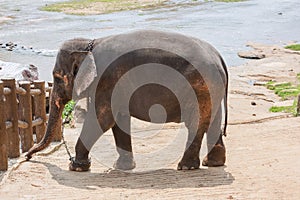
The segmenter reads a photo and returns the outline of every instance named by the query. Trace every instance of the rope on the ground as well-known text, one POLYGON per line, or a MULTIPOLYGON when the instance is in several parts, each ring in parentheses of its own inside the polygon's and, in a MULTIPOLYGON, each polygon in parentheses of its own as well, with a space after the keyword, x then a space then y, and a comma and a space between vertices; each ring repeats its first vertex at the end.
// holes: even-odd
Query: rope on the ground
POLYGON ((275 116, 263 118, 262 119, 252 120, 240 122, 231 122, 227 124, 229 125, 236 125, 251 124, 261 123, 272 120, 280 119, 284 118, 288 118, 295 117, 291 114, 285 114, 283 115, 275 116))
POLYGON ((63 144, 63 143, 64 142, 60 143, 59 144, 54 146, 50 151, 46 152, 44 152, 36 153, 36 156, 47 156, 54 153, 54 152, 58 151, 63 144))

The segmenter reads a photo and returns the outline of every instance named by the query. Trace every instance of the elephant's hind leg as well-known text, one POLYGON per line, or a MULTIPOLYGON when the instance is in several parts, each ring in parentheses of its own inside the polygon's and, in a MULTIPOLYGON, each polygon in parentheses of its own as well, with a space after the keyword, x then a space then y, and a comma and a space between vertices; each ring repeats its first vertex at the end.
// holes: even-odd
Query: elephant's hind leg
POLYGON ((136 165, 134 160, 133 158, 132 147, 130 131, 130 116, 127 114, 122 113, 118 113, 116 121, 116 123, 112 128, 113 133, 115 140, 116 145, 118 154, 119 154, 119 157, 113 166, 117 169, 125 170, 129 170, 134 169, 136 165))
POLYGON ((186 123, 187 129, 188 127, 188 138, 185 151, 183 157, 179 163, 177 169, 180 170, 184 170, 197 169, 200 167, 200 163, 199 154, 203 137, 204 134, 207 130, 209 125, 210 119, 210 111, 203 109, 202 108, 202 112, 200 109, 200 121, 194 121, 190 123, 186 123))
POLYGON ((207 138, 208 152, 209 152, 207 156, 203 159, 202 164, 204 166, 214 167, 218 166, 222 166, 225 164, 226 156, 226 152, 224 144, 222 138, 221 128, 222 116, 222 112, 221 105, 215 117, 213 122, 210 127, 207 133, 207 138))

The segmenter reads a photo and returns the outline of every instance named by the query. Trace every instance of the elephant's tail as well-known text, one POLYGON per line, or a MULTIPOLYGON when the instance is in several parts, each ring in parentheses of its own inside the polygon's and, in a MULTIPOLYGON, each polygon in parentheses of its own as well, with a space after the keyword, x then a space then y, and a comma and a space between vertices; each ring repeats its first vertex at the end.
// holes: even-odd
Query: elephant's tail
POLYGON ((226 93, 224 97, 224 108, 225 114, 224 125, 223 129, 222 133, 223 131, 222 135, 227 136, 226 131, 227 131, 228 117, 228 107, 227 94, 227 90, 226 88, 226 93))
POLYGON ((223 100, 225 116, 224 123, 223 132, 222 130, 222 135, 227 136, 226 131, 227 131, 228 117, 228 89, 229 77, 227 67, 224 60, 221 58, 222 63, 226 78, 225 81, 225 92, 223 100))

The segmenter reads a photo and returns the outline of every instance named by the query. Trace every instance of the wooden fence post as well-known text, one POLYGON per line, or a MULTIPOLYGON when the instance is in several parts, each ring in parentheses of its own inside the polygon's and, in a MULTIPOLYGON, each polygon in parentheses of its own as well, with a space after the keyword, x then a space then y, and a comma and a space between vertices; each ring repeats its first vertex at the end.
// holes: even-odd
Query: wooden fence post
POLYGON ((7 129, 8 141, 8 154, 9 158, 15 158, 20 156, 20 148, 19 150, 20 145, 18 129, 18 107, 16 93, 16 84, 15 79, 11 78, 4 78, 6 79, 2 79, 4 87, 8 87, 10 89, 10 93, 6 95, 5 107, 11 109, 5 109, 6 111, 6 120, 10 121, 12 125, 12 127, 7 129))
POLYGON ((19 95, 19 120, 23 121, 27 123, 27 127, 22 127, 19 132, 21 140, 21 145, 22 151, 23 153, 28 151, 33 145, 33 137, 32 118, 32 107, 30 90, 31 86, 29 81, 22 81, 20 82, 19 83, 20 87, 26 91, 26 94, 22 95, 19 95))
MULTIPOLYGON (((46 82, 48 83, 48 87, 51 88, 53 88, 53 82, 51 81, 46 82)), ((49 91, 49 97, 51 97, 52 89, 49 91)))
POLYGON ((39 89, 41 91, 40 94, 34 96, 34 108, 35 112, 34 114, 35 118, 40 118, 42 119, 42 123, 36 126, 36 137, 37 143, 40 142, 43 137, 45 133, 46 127, 46 96, 45 85, 45 81, 36 80, 35 82, 34 80, 34 87, 35 89, 39 89))
POLYGON ((0 81, 0 120, 0 171, 4 171, 8 169, 8 151, 7 147, 8 141, 7 135, 5 122, 4 107, 4 96, 3 87, 4 89, 3 83, 4 82, 0 81))

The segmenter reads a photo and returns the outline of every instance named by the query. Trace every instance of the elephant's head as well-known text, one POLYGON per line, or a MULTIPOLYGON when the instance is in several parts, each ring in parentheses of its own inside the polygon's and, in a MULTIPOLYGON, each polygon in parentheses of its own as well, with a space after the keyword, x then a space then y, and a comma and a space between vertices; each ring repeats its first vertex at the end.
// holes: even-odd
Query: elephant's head
POLYGON ((57 55, 55 66, 53 70, 53 76, 54 82, 50 100, 50 114, 46 132, 42 140, 36 145, 30 149, 26 156, 28 161, 31 158, 32 154, 44 149, 50 144, 54 135, 55 130, 61 130, 56 127, 61 127, 60 120, 64 106, 67 102, 73 98, 77 98, 86 91, 95 78, 97 73, 94 58, 90 48, 89 47, 90 45, 89 40, 83 39, 73 39, 75 40, 70 40, 64 43, 57 55))

